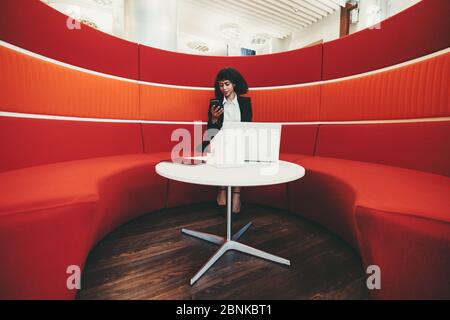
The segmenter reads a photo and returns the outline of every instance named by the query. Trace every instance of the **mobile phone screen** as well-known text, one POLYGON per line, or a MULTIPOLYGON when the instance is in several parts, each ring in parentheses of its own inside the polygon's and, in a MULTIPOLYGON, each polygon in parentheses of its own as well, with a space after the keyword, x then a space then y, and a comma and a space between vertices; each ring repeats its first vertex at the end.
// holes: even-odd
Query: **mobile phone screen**
POLYGON ((212 99, 211 101, 210 99, 210 108, 214 107, 214 106, 218 107, 216 106, 222 107, 222 104, 220 100, 216 99, 212 99))

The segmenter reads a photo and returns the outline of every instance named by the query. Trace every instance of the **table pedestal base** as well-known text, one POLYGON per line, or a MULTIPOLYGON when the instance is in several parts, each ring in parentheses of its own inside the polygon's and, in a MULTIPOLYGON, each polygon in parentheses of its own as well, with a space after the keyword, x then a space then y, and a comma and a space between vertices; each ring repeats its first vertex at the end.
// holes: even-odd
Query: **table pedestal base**
POLYGON ((182 229, 182 233, 207 241, 221 246, 218 250, 197 273, 190 281, 190 285, 193 285, 219 258, 229 250, 233 250, 241 252, 281 264, 290 265, 290 261, 286 259, 276 256, 254 248, 243 244, 237 241, 250 227, 252 223, 250 222, 242 228, 228 240, 225 238, 215 235, 196 231, 188 229, 182 229))

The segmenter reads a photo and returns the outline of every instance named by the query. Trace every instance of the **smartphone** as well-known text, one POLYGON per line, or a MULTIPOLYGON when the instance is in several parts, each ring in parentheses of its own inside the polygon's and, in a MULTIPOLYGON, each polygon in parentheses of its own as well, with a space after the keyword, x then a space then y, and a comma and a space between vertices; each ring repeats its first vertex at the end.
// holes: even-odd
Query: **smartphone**
POLYGON ((221 100, 217 99, 211 99, 210 102, 210 108, 214 107, 215 106, 223 107, 222 102, 221 100))

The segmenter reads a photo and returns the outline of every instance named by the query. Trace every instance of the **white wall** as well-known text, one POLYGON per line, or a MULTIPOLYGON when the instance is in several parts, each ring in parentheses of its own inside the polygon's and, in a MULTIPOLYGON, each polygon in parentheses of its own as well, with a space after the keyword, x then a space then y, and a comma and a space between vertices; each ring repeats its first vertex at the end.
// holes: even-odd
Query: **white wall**
MULTIPOLYGON (((94 23, 100 31, 120 37, 124 37, 124 29, 123 0, 113 0, 111 4, 103 6, 92 1, 84 0, 40 0, 55 9, 77 20, 87 20, 94 23)), ((86 27, 81 24, 81 28, 86 27)))
POLYGON ((381 27, 380 22, 400 12, 421 1, 422 0, 361 0, 359 6, 359 22, 351 25, 350 28, 350 34, 370 27, 377 28, 381 27))
POLYGON ((410 7, 411 6, 416 4, 422 0, 390 0, 391 10, 391 16, 396 14, 410 7))
POLYGON ((382 1, 384 1, 384 4, 390 4, 385 0, 361 0, 358 5, 359 13, 359 22, 351 24, 349 30, 351 34, 358 31, 371 27, 376 27, 377 23, 383 20, 388 16, 389 12, 385 10, 381 10, 377 12, 377 8, 380 6, 382 1))
POLYGON ((270 51, 264 52, 265 53, 274 53, 286 51, 290 50, 291 43, 292 41, 292 37, 289 37, 285 39, 281 39, 273 38, 271 42, 271 46, 270 51))
POLYGON ((359 6, 359 22, 350 26, 350 34, 370 27, 377 28, 383 27, 378 23, 400 12, 421 1, 422 0, 361 0, 359 6), (381 9, 377 13, 377 8, 381 9))
POLYGON ((340 19, 340 13, 338 10, 333 13, 322 20, 308 27, 299 29, 299 31, 293 33, 290 41, 289 50, 301 48, 319 40, 328 41, 333 40, 339 37, 340 19))
POLYGON ((125 31, 127 36, 131 41, 166 50, 177 51, 177 0, 125 0, 124 4, 125 12, 125 31))

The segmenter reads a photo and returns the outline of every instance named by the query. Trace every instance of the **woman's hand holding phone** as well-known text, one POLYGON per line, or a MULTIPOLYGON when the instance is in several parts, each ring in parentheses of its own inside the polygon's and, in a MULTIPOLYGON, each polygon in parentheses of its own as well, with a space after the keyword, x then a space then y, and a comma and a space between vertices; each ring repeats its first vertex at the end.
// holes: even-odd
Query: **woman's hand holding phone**
POLYGON ((213 104, 211 108, 212 117, 212 121, 213 123, 217 123, 220 117, 223 113, 224 112, 224 108, 222 106, 213 104))

